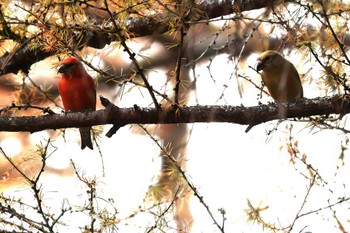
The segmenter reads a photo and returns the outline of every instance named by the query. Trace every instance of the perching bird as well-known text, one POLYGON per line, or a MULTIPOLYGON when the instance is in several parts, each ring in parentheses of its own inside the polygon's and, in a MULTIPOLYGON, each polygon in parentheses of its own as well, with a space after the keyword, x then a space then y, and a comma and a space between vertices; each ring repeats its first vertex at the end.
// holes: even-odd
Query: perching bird
POLYGON ((281 103, 287 103, 299 99, 303 97, 303 90, 299 75, 296 69, 292 63, 284 58, 280 53, 271 50, 267 50, 259 55, 257 67, 257 71, 262 71, 261 74, 262 79, 273 99, 281 103))
MULTIPOLYGON (((58 88, 63 104, 65 111, 78 112, 82 112, 96 109, 96 91, 93 79, 91 77, 86 71, 81 62, 75 58, 69 57, 61 62, 58 72, 62 74, 60 80, 58 84, 58 88)), ((93 146, 91 138, 91 127, 84 127, 79 129, 81 137, 81 149, 87 147, 93 150, 93 146)))

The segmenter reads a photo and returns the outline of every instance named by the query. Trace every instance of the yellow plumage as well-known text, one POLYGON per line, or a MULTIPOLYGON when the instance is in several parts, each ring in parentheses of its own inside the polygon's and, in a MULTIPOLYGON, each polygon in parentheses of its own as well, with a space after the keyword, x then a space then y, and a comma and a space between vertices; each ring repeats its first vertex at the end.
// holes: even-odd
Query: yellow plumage
POLYGON ((296 69, 292 63, 287 60, 279 53, 275 51, 269 50, 260 54, 258 58, 257 71, 262 71, 261 74, 262 79, 273 99, 277 101, 283 103, 287 103, 299 99, 303 97, 303 90, 299 75, 296 69))

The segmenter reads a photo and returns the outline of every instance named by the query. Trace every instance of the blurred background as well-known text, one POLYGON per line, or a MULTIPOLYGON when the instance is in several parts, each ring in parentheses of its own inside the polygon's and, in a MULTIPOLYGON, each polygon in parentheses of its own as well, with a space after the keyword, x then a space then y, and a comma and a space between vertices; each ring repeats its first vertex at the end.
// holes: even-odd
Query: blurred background
MULTIPOLYGON (((347 116, 320 116, 269 122, 255 126, 246 134, 247 125, 223 123, 204 123, 169 125, 127 125, 121 128, 110 138, 104 136, 113 125, 93 126, 94 150, 81 150, 79 132, 74 128, 36 132, 0 132, 0 139, 0 204, 1 210, 0 229, 5 231, 76 232, 349 232, 349 196, 348 132, 347 116)), ((348 94, 349 1, 320 1, 306 0, 302 1, 268 1, 265 6, 254 0, 242 5, 227 1, 2 1, 0 20, 0 111, 1 117, 30 116, 44 115, 43 109, 48 107, 58 115, 64 111, 57 89, 59 62, 68 56, 78 57, 95 82, 98 96, 102 95, 120 108, 137 106, 155 107, 144 79, 150 83, 152 91, 163 108, 170 108, 174 103, 180 106, 211 105, 253 106, 274 102, 262 85, 260 75, 255 70, 258 55, 267 49, 277 50, 295 65, 301 78, 306 98, 348 94)), ((104 109, 97 98, 97 109, 104 109)))

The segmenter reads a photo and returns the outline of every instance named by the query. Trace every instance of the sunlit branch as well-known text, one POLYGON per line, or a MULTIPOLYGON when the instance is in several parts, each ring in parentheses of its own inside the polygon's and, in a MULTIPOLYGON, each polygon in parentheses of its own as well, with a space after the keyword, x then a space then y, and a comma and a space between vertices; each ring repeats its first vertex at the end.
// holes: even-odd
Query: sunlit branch
POLYGON ((312 49, 311 43, 306 44, 306 45, 309 49, 309 50, 312 54, 316 60, 322 67, 325 71, 331 75, 337 83, 343 87, 345 92, 347 93, 350 91, 350 87, 347 86, 347 80, 346 80, 335 73, 332 69, 333 68, 324 64, 323 63, 318 55, 313 48, 312 49))
POLYGON ((328 26, 328 27, 330 30, 334 39, 337 43, 339 47, 342 52, 343 56, 346 60, 347 61, 347 65, 350 65, 350 61, 347 55, 347 51, 344 50, 346 50, 344 45, 339 39, 333 28, 332 24, 331 24, 327 14, 327 11, 322 1, 318 1, 322 7, 323 13, 324 13, 323 15, 328 26))
MULTIPOLYGON (((202 1, 194 7, 205 13, 202 19, 206 20, 234 13, 248 11, 273 6, 282 2, 278 0, 272 1, 261 1, 241 0, 237 1, 227 0, 224 1, 214 0, 212 1, 202 1)), ((6 64, 6 66, 2 66, 0 70, 0 75, 10 73, 16 73, 21 70, 27 73, 31 65, 38 61, 40 61, 47 57, 54 55, 58 51, 44 51, 39 48, 33 49, 29 49, 26 42, 23 46, 12 54, 4 54, 0 59, 0 64, 6 64)), ((168 25, 164 25, 161 20, 156 20, 149 17, 136 17, 134 18, 130 18, 127 27, 129 34, 140 36, 152 35, 156 31, 160 33, 165 33, 168 29, 168 25)), ((101 25, 96 25, 96 32, 92 35, 86 35, 87 38, 83 38, 76 47, 79 48, 89 40, 88 46, 98 48, 100 48, 116 39, 115 37, 111 35, 108 31, 100 30, 101 25), (100 39, 101 33, 104 39, 102 43, 100 39)), ((7 35, 7 39, 19 40, 20 36, 5 28, 4 30, 11 33, 7 35)), ((158 15, 158 18, 162 19, 166 19, 169 13, 165 11, 164 15, 158 15)), ((286 0, 283 2, 295 2, 295 0, 286 0)), ((9 22, 5 22, 1 24, 5 26, 9 22)), ((18 24, 23 24, 23 22, 19 20, 18 24)), ((90 7, 85 1, 83 3, 90 7)), ((106 8, 97 8, 101 10, 106 8)), ((86 28, 82 28, 81 30, 86 30, 86 28)))

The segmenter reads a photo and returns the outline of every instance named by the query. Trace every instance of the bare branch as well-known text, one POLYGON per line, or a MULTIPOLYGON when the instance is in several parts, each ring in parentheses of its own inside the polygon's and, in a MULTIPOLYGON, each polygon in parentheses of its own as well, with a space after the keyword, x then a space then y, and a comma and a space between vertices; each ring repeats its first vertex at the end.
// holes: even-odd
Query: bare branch
POLYGON ((186 106, 178 109, 176 112, 171 109, 163 112, 160 115, 156 108, 142 108, 136 106, 132 108, 119 108, 111 104, 109 104, 107 109, 84 113, 72 113, 36 116, 6 117, 0 117, 0 131, 25 131, 34 132, 49 129, 54 129, 76 127, 81 127, 97 125, 112 124, 124 125, 129 124, 163 124, 186 123, 209 122, 223 122, 241 124, 252 124, 256 125, 265 122, 277 119, 294 118, 308 117, 318 115, 340 114, 342 116, 350 112, 350 100, 337 95, 330 97, 321 97, 313 99, 302 99, 287 106, 272 103, 264 105, 250 107, 238 106, 186 106), (283 115, 280 114, 281 108, 285 111, 283 115))

